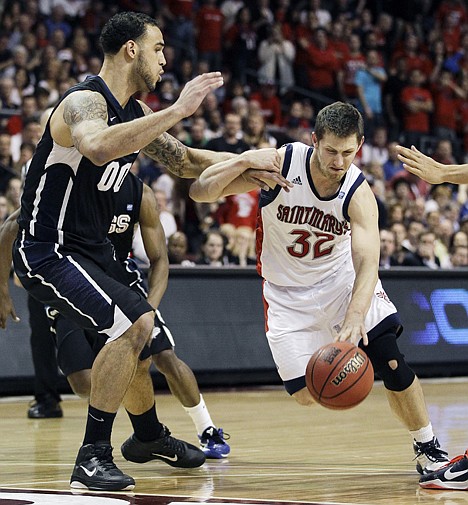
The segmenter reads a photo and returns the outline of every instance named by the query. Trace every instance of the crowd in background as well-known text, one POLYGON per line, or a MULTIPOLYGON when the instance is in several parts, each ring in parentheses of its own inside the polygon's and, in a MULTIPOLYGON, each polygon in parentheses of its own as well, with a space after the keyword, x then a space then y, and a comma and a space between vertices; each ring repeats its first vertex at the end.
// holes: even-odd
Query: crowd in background
MULTIPOLYGON (((362 169, 375 194, 380 211, 381 266, 426 266, 431 268, 468 266, 468 207, 465 187, 451 184, 431 185, 404 171, 396 155, 396 144, 415 145, 442 163, 468 162, 468 10, 464 0, 329 0, 159 0, 123 0, 112 2, 100 0, 12 0, 2 4, 0 32, 0 223, 21 203, 21 169, 31 157, 42 133, 40 118, 71 85, 99 72, 102 57, 97 38, 105 21, 118 10, 139 10, 157 18, 164 35, 166 64, 163 77, 153 93, 138 96, 156 111, 173 104, 185 83, 200 72, 222 70, 226 86, 209 95, 194 115, 178 124, 168 132, 188 146, 235 153, 297 141, 309 143, 316 113, 323 106, 336 100, 351 102, 364 114, 366 140, 355 162, 362 169)), ((192 181, 174 178, 163 167, 141 154, 132 170, 153 188, 159 205, 171 263, 186 265, 255 265, 254 231, 259 191, 232 196, 214 204, 196 204, 187 195, 192 181)), ((145 261, 138 233, 134 243, 135 256, 145 261)))

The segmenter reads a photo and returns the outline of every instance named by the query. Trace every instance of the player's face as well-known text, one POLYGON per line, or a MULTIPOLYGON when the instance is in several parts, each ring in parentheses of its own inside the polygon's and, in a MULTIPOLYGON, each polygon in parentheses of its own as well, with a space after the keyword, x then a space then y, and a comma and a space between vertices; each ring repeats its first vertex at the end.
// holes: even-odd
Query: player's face
POLYGON ((137 56, 136 65, 136 70, 137 78, 143 81, 145 90, 152 91, 155 89, 156 85, 161 79, 163 72, 163 67, 167 63, 163 53, 164 45, 164 40, 161 31, 156 26, 149 26, 146 33, 141 39, 138 45, 140 49, 137 56))
POLYGON ((351 165, 358 151, 362 144, 363 139, 359 143, 355 134, 342 138, 331 133, 327 132, 319 142, 314 132, 312 138, 314 149, 313 161, 314 165, 322 176, 333 181, 340 181, 351 165))

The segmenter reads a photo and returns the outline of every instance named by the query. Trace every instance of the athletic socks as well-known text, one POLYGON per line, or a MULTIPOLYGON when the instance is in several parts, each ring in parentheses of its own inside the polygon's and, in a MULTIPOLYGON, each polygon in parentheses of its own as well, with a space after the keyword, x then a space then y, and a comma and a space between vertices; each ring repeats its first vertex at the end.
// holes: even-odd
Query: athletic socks
POLYGON ((431 422, 427 426, 415 431, 410 431, 411 434, 416 442, 423 443, 429 442, 433 440, 434 436, 431 422))
POLYGON ((110 442, 113 423, 117 413, 109 413, 95 408, 90 405, 88 407, 88 414, 85 435, 83 445, 94 444, 98 441, 106 442, 110 442))
POLYGON ((201 435, 205 429, 211 427, 215 427, 208 410, 206 406, 202 395, 200 393, 200 400, 199 404, 193 407, 187 407, 183 406, 184 410, 188 413, 196 427, 198 434, 201 435))
POLYGON ((160 437, 163 430, 163 426, 159 421, 157 417, 155 403, 147 412, 137 415, 131 413, 127 411, 137 439, 142 442, 154 441, 160 437))

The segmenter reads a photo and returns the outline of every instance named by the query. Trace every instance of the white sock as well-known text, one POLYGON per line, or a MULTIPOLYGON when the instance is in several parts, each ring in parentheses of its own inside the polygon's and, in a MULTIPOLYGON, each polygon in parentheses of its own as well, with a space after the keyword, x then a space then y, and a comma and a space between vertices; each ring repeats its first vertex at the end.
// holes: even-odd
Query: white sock
POLYGON ((410 431, 411 434, 416 442, 423 443, 425 443, 433 440, 434 436, 432 425, 430 422, 427 426, 415 431, 410 431))
POLYGON ((206 406, 203 398, 200 393, 200 400, 199 404, 193 407, 183 407, 188 414, 191 418, 196 428, 199 435, 201 435, 205 429, 212 426, 215 427, 208 410, 206 406))

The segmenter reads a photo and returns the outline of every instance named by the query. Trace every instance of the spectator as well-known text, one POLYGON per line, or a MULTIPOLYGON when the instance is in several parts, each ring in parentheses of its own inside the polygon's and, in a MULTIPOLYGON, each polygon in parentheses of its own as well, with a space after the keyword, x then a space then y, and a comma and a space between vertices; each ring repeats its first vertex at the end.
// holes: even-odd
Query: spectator
POLYGON ((187 254, 188 248, 188 243, 187 236, 181 231, 177 231, 168 238, 168 245, 167 243, 169 264, 175 265, 188 266, 193 266, 196 264, 189 259, 187 254))
POLYGON ((255 246, 255 231, 249 226, 240 226, 235 228, 229 250, 229 260, 230 264, 237 265, 243 267, 250 265, 256 265, 255 246))
POLYGON ((21 204, 22 182, 20 178, 15 176, 10 178, 6 189, 5 194, 8 204, 8 215, 12 214, 15 210, 19 208, 21 204))
POLYGON ((259 195, 259 190, 256 189, 249 192, 227 196, 224 201, 220 203, 214 217, 218 224, 221 226, 227 223, 233 225, 235 229, 241 226, 248 227, 252 230, 255 230, 256 224, 256 218, 258 209, 259 195))
POLYGON ((387 130, 385 126, 380 126, 375 128, 372 137, 362 145, 361 162, 364 165, 375 161, 382 165, 388 160, 388 149, 387 145, 388 135, 387 130))
POLYGON ((388 157, 383 164, 384 177, 387 184, 399 171, 400 173, 403 169, 403 163, 398 159, 398 153, 396 149, 397 143, 393 141, 387 145, 387 149, 388 157))
POLYGON ((248 115, 243 137, 244 141, 252 147, 257 149, 265 147, 276 147, 276 139, 267 133, 264 116, 256 111, 248 115))
POLYGON ((369 50, 366 55, 366 63, 364 67, 357 70, 355 77, 355 82, 357 89, 358 99, 358 107, 363 113, 366 137, 372 137, 376 128, 383 125, 383 109, 382 88, 387 79, 387 75, 385 69, 380 65, 378 52, 374 50, 369 50))
POLYGON ((6 133, 0 133, 0 194, 5 194, 7 189, 9 180, 15 176, 14 168, 14 164, 11 153, 11 135, 5 132, 6 133))
POLYGON ((280 126, 282 122, 281 102, 276 93, 276 87, 274 81, 261 81, 259 90, 251 94, 250 101, 259 103, 260 110, 265 119, 266 123, 271 125, 280 126))
POLYGON ((401 100, 403 115, 404 142, 408 145, 414 145, 420 149, 422 139, 430 134, 430 115, 433 110, 433 101, 431 93, 425 88, 422 85, 425 80, 425 76, 419 69, 415 68, 410 73, 409 84, 402 89, 401 96, 401 100))
POLYGON ((235 23, 226 31, 224 40, 225 54, 225 61, 230 63, 229 66, 233 74, 243 86, 244 85, 253 81, 251 75, 255 74, 257 58, 257 34, 252 22, 250 9, 245 6, 240 8, 237 14, 235 23))
POLYGON ((358 93, 355 78, 357 70, 365 68, 366 63, 366 59, 361 50, 361 38, 356 34, 354 33, 349 36, 349 51, 344 56, 342 66, 337 75, 339 92, 341 100, 357 105, 358 101, 358 93))
POLYGON ((190 132, 189 136, 187 140, 187 146, 194 148, 204 148, 208 141, 205 134, 205 121, 204 120, 200 121, 194 121, 190 128, 190 132))
POLYGON ((398 140, 402 129, 403 120, 401 96, 401 93, 407 84, 408 75, 406 67, 406 61, 402 59, 396 62, 396 69, 390 69, 388 78, 383 88, 383 98, 384 108, 389 130, 389 138, 393 141, 398 140))
POLYGON ((417 250, 419 239, 420 234, 425 230, 424 224, 419 221, 409 221, 406 233, 406 238, 403 239, 402 244, 402 248, 407 252, 415 253, 417 250))
MULTIPOLYGON (((325 100, 334 100, 337 96, 337 75, 340 68, 340 62, 335 53, 334 49, 329 42, 327 31, 322 28, 317 28, 314 32, 313 41, 307 48, 306 64, 308 65, 307 83, 310 90, 317 94, 324 95, 325 100)), ((316 98, 314 105, 317 111, 323 107, 323 101, 316 98)))
POLYGON ((413 32, 410 32, 406 35, 403 48, 396 49, 392 56, 390 66, 392 69, 396 68, 397 61, 404 60, 406 69, 410 74, 414 70, 419 70, 424 77, 423 81, 427 79, 431 74, 432 70, 432 64, 421 45, 417 35, 413 32))
POLYGON ((295 57, 295 48, 292 42, 284 38, 282 32, 280 23, 275 23, 270 29, 270 33, 267 39, 263 40, 259 45, 258 58, 260 66, 258 74, 259 81, 270 82, 275 82, 278 86, 280 95, 284 95, 288 93, 294 85, 294 78, 293 65, 295 57))
POLYGON ((417 249, 415 253, 407 253, 401 265, 404 266, 421 266, 436 269, 440 268, 440 261, 435 254, 435 234, 431 231, 424 231, 419 235, 417 249))
POLYGON ((196 40, 199 59, 207 62, 209 71, 219 71, 222 67, 222 36, 224 21, 224 16, 221 10, 216 5, 216 0, 204 0, 203 4, 196 13, 195 29, 196 27, 196 40))
POLYGON ((450 266, 453 268, 468 267, 468 247, 464 246, 457 246, 451 251, 450 256, 450 266))
POLYGON ((236 114, 228 113, 225 118, 224 132, 222 136, 210 140, 206 145, 206 149, 221 152, 226 151, 231 153, 238 154, 250 149, 250 146, 242 139, 241 124, 241 118, 236 114))
POLYGON ((222 234, 217 231, 211 230, 206 233, 203 238, 200 257, 196 261, 196 265, 206 265, 214 267, 226 266, 229 265, 229 260, 225 250, 225 240, 222 234))
POLYGON ((395 249, 393 254, 399 264, 401 264, 406 253, 407 252, 403 246, 403 242, 404 242, 407 236, 407 231, 405 225, 401 222, 394 222, 390 227, 390 229, 394 235, 395 239, 395 249))
POLYGON ((392 231, 385 229, 380 229, 380 250, 379 267, 384 269, 388 269, 392 266, 397 266, 399 261, 394 257, 395 245, 395 237, 392 231))

